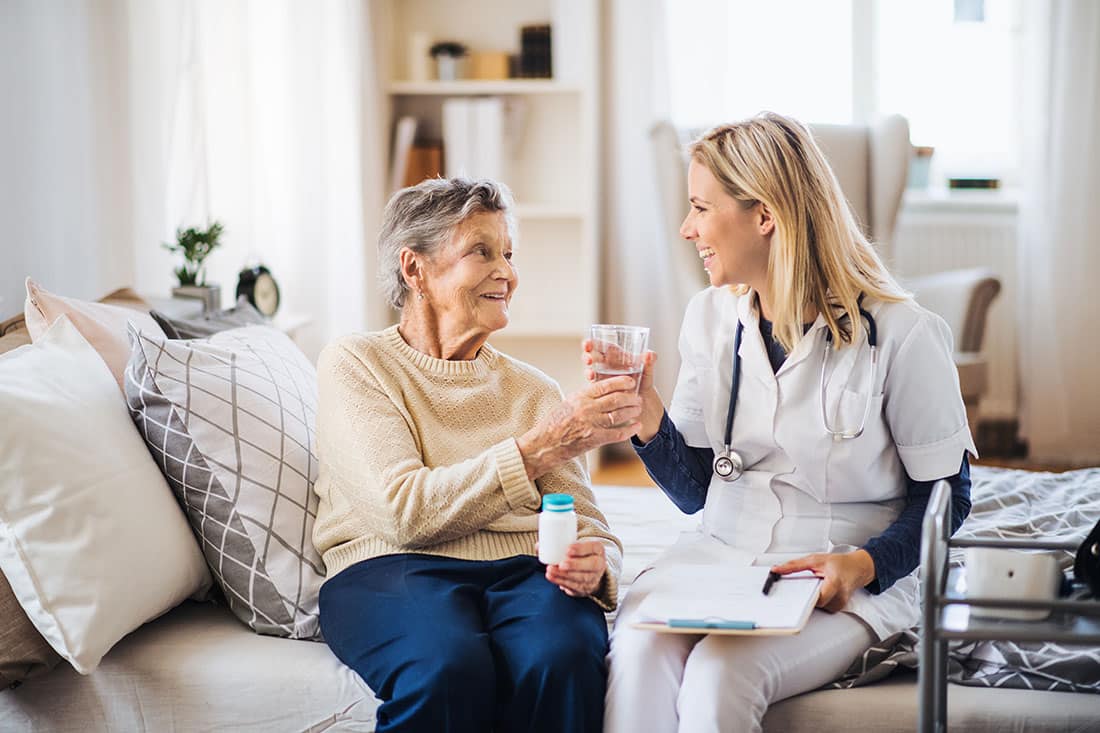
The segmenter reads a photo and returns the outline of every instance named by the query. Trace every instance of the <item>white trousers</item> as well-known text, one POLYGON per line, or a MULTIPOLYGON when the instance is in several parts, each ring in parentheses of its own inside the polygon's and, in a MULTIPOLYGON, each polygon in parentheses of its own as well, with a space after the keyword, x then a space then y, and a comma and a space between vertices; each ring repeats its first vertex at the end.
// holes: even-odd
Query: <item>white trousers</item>
POLYGON ((871 631, 858 619, 846 613, 831 614, 815 608, 805 628, 795 636, 737 636, 670 634, 630 628, 642 599, 651 591, 656 573, 644 573, 633 585, 621 607, 611 638, 605 721, 606 733, 647 731, 697 733, 713 731, 758 731, 769 704, 819 687, 840 677, 853 661, 876 640, 871 631))

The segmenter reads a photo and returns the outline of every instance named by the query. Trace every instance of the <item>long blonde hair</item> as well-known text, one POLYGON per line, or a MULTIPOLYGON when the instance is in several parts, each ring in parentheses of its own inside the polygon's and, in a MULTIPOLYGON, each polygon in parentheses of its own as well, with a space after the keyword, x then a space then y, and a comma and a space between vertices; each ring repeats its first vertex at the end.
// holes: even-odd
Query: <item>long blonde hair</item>
MULTIPOLYGON (((836 347, 853 342, 861 322, 858 310, 861 293, 882 301, 899 302, 910 297, 892 277, 859 226, 833 172, 808 129, 797 120, 766 111, 754 117, 710 130, 688 147, 691 157, 709 170, 729 195, 748 208, 760 201, 770 210, 776 223, 769 255, 767 286, 775 337, 789 353, 803 336, 803 308, 811 303, 824 316, 836 347)), ((744 295, 749 286, 737 284, 735 291, 744 295)))

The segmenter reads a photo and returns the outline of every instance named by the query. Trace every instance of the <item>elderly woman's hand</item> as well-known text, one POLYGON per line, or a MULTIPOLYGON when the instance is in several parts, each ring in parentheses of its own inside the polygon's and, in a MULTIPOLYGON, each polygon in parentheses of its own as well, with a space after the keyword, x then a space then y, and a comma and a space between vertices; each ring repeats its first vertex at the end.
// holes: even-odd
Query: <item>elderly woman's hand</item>
MULTIPOLYGON (((642 399, 642 411, 638 421, 641 425, 636 435, 642 443, 647 443, 653 439, 659 429, 664 412, 664 404, 654 385, 653 370, 658 355, 652 351, 646 351, 642 358, 642 372, 638 392, 642 399)), ((602 349, 598 343, 590 338, 582 341, 582 362, 586 368, 586 378, 591 382, 596 381, 597 375, 594 366, 596 361, 606 364, 611 364, 618 367, 636 366, 636 357, 627 355, 616 347, 602 349)))
POLYGON ((641 411, 642 399, 635 392, 635 380, 628 376, 618 376, 594 383, 568 396, 561 405, 543 419, 540 423, 516 439, 531 481, 538 478, 563 463, 593 448, 609 443, 625 440, 636 433, 640 425, 636 420, 641 411))
POLYGON ((559 564, 548 565, 546 571, 546 579, 557 585, 568 595, 578 597, 590 596, 597 591, 607 567, 604 544, 597 541, 577 541, 568 548, 566 559, 559 564))

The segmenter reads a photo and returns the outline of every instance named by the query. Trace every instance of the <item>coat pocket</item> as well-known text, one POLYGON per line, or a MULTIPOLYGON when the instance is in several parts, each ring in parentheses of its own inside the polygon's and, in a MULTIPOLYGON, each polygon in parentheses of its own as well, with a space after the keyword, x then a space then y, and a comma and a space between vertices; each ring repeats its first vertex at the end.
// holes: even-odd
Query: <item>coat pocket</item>
POLYGON ((826 495, 830 502, 880 501, 896 497, 897 489, 894 479, 893 465, 896 461, 896 451, 883 414, 883 394, 872 395, 844 389, 837 410, 829 424, 832 430, 855 434, 863 424, 863 432, 858 437, 833 439, 829 443, 826 470, 826 495))

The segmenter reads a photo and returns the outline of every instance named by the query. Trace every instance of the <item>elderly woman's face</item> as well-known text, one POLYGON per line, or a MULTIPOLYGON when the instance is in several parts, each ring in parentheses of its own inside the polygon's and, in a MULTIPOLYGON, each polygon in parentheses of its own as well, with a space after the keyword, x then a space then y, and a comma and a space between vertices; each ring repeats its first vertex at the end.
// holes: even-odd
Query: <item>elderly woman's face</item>
POLYGON ((460 224, 449 243, 425 265, 425 290, 430 303, 439 318, 448 319, 457 329, 495 331, 507 326, 509 303, 518 284, 518 275, 512 263, 512 243, 503 213, 498 212, 473 214, 460 224))

